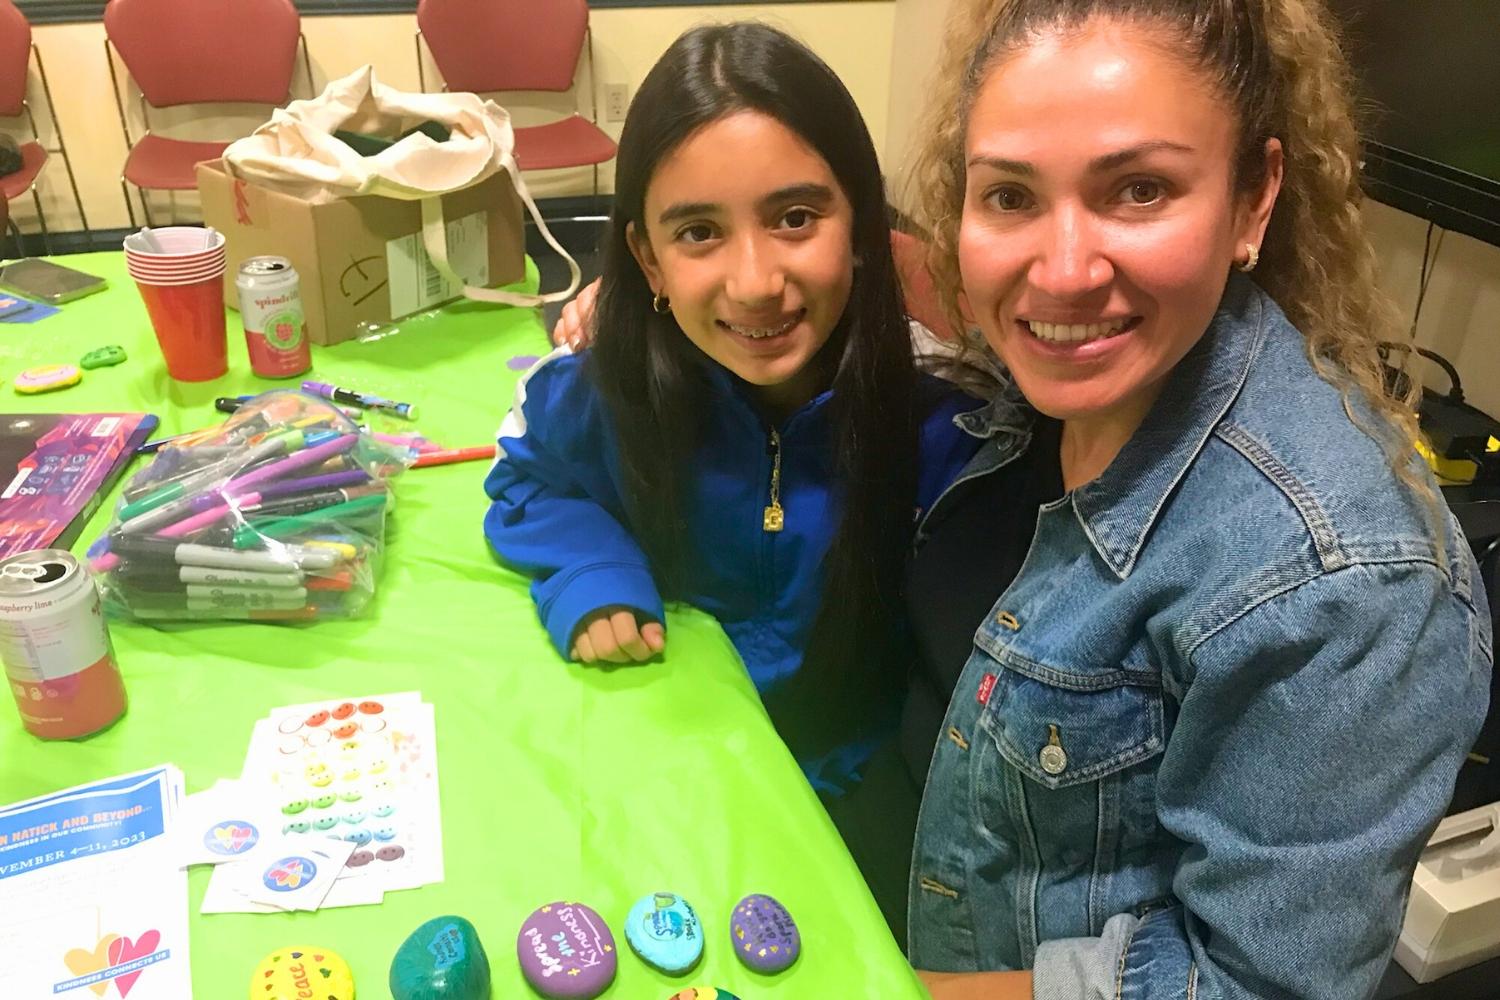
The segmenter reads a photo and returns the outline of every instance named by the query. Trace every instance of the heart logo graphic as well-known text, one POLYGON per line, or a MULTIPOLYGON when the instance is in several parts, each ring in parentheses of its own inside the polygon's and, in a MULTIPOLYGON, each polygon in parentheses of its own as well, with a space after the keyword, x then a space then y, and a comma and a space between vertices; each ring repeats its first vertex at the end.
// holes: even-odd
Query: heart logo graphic
POLYGON ((205 845, 216 853, 228 855, 240 854, 252 847, 258 840, 258 832, 254 825, 241 821, 230 821, 211 828, 204 838, 205 845))
MULTIPOLYGON (((80 948, 71 949, 64 955, 64 961, 69 970, 76 976, 84 976, 107 968, 111 963, 109 956, 110 948, 117 938, 115 934, 105 934, 97 943, 93 951, 80 948)), ((107 980, 88 986, 98 996, 103 996, 109 984, 107 980)))
MULTIPOLYGON (((117 938, 109 944, 109 964, 113 966, 151 955, 155 952, 160 941, 159 930, 151 929, 138 936, 134 941, 125 937, 117 938)), ((138 970, 114 977, 114 982, 123 1000, 144 970, 138 970)))

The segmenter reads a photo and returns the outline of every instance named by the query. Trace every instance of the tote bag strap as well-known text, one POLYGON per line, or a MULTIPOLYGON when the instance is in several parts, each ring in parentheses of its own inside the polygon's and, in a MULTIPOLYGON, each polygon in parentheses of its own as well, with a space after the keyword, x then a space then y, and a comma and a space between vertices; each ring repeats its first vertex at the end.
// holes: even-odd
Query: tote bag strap
POLYGON ((519 293, 468 285, 452 269, 447 253, 445 221, 440 197, 429 197, 421 200, 424 245, 435 269, 449 282, 463 286, 465 296, 478 301, 522 307, 535 307, 543 304, 565 301, 575 293, 581 281, 581 272, 576 260, 560 245, 549 229, 520 175, 513 156, 506 154, 502 160, 516 190, 549 246, 568 263, 570 279, 566 289, 548 293, 519 293))

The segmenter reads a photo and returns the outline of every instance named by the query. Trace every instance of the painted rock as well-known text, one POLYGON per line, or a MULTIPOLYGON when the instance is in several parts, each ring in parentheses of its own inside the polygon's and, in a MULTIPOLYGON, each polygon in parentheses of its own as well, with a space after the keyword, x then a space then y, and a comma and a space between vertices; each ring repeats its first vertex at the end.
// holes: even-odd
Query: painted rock
POLYGON ((603 992, 613 980, 617 967, 615 944, 608 926, 597 913, 585 905, 558 901, 541 907, 524 921, 517 939, 517 953, 524 977, 543 996, 558 998, 593 998, 603 992))
POLYGON ((487 1000, 490 994, 490 964, 477 934, 470 922, 459 916, 442 916, 427 921, 408 936, 394 956, 389 975, 389 986, 394 1000, 487 1000))
POLYGON ((735 995, 725 990, 712 987, 691 987, 673 995, 669 1000, 740 1000, 735 995))
POLYGON ((296 1000, 308 998, 315 1000, 353 1000, 355 993, 353 976, 346 961, 333 951, 309 946, 297 946, 272 952, 258 964, 252 975, 248 992, 249 1000, 296 1000))
POLYGON ((634 951, 647 963, 670 975, 680 975, 691 969, 702 956, 704 944, 701 924, 690 904, 673 893, 660 892, 648 895, 637 902, 629 912, 624 929, 626 940, 634 951))
POLYGON ((776 973, 788 968, 800 953, 800 934, 790 914, 776 899, 762 894, 752 894, 741 900, 734 909, 731 920, 731 938, 735 953, 745 965, 757 972, 776 973))

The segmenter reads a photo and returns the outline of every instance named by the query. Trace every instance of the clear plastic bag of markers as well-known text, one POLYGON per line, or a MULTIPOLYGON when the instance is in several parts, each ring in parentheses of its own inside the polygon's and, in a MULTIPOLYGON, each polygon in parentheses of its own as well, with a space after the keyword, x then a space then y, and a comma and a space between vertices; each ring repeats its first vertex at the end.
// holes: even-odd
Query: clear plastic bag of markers
POLYGON ((393 497, 389 481, 416 458, 415 449, 375 440, 333 403, 294 390, 270 391, 247 402, 220 425, 169 441, 127 484, 108 531, 88 550, 92 567, 100 575, 109 611, 142 620, 230 619, 293 622, 360 615, 374 594, 393 497))

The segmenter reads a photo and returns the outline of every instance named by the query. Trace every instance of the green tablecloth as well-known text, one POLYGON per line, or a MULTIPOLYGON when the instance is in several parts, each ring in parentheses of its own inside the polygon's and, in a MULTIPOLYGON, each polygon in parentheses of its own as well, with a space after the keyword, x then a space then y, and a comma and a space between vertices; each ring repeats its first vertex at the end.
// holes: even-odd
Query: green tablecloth
MULTIPOLYGON (((624 952, 610 997, 655 1000, 691 984, 717 984, 749 1000, 764 996, 898 999, 923 996, 830 822, 775 735, 730 644, 711 618, 687 607, 671 611, 665 662, 609 671, 563 663, 546 641, 521 577, 496 566, 481 536, 483 462, 409 471, 399 479, 378 595, 364 619, 294 627, 247 623, 146 626, 116 621, 111 630, 131 701, 127 716, 104 734, 75 743, 43 743, 25 733, 13 708, 0 703, 0 801, 10 801, 168 761, 185 769, 190 793, 240 771, 253 722, 276 706, 338 696, 417 690, 435 706, 446 878, 441 884, 388 894, 383 905, 278 915, 197 915, 209 871, 190 873, 193 982, 198 1000, 245 997, 253 965, 274 948, 301 943, 331 948, 350 960, 361 997, 384 997, 390 958, 406 934, 427 918, 450 911, 472 920, 491 957, 497 999, 528 996, 514 953, 520 921, 540 903, 563 898, 588 902, 611 923, 624 952), (680 981, 655 973, 624 949, 620 925, 633 900, 653 890, 676 890, 694 903, 705 923, 708 951, 698 970, 680 981), (791 970, 773 978, 750 973, 730 955, 728 919, 732 904, 749 892, 773 893, 789 907, 802 929, 806 952, 791 970)), ((68 257, 66 264, 107 277, 112 287, 34 325, 0 325, 0 399, 8 412, 138 410, 159 414, 164 435, 214 423, 213 398, 277 387, 250 374, 236 312, 229 319, 230 373, 211 384, 173 383, 166 375, 141 302, 117 254, 68 257), (112 343, 127 347, 128 363, 86 373, 80 386, 43 396, 20 397, 8 385, 18 369, 39 363, 75 362, 87 349, 112 343)), ((420 404, 419 430, 449 447, 490 443, 519 377, 507 360, 547 349, 535 313, 464 303, 406 321, 394 335, 314 351, 315 377, 420 404)), ((74 547, 79 552, 106 527, 112 497, 74 547)))

